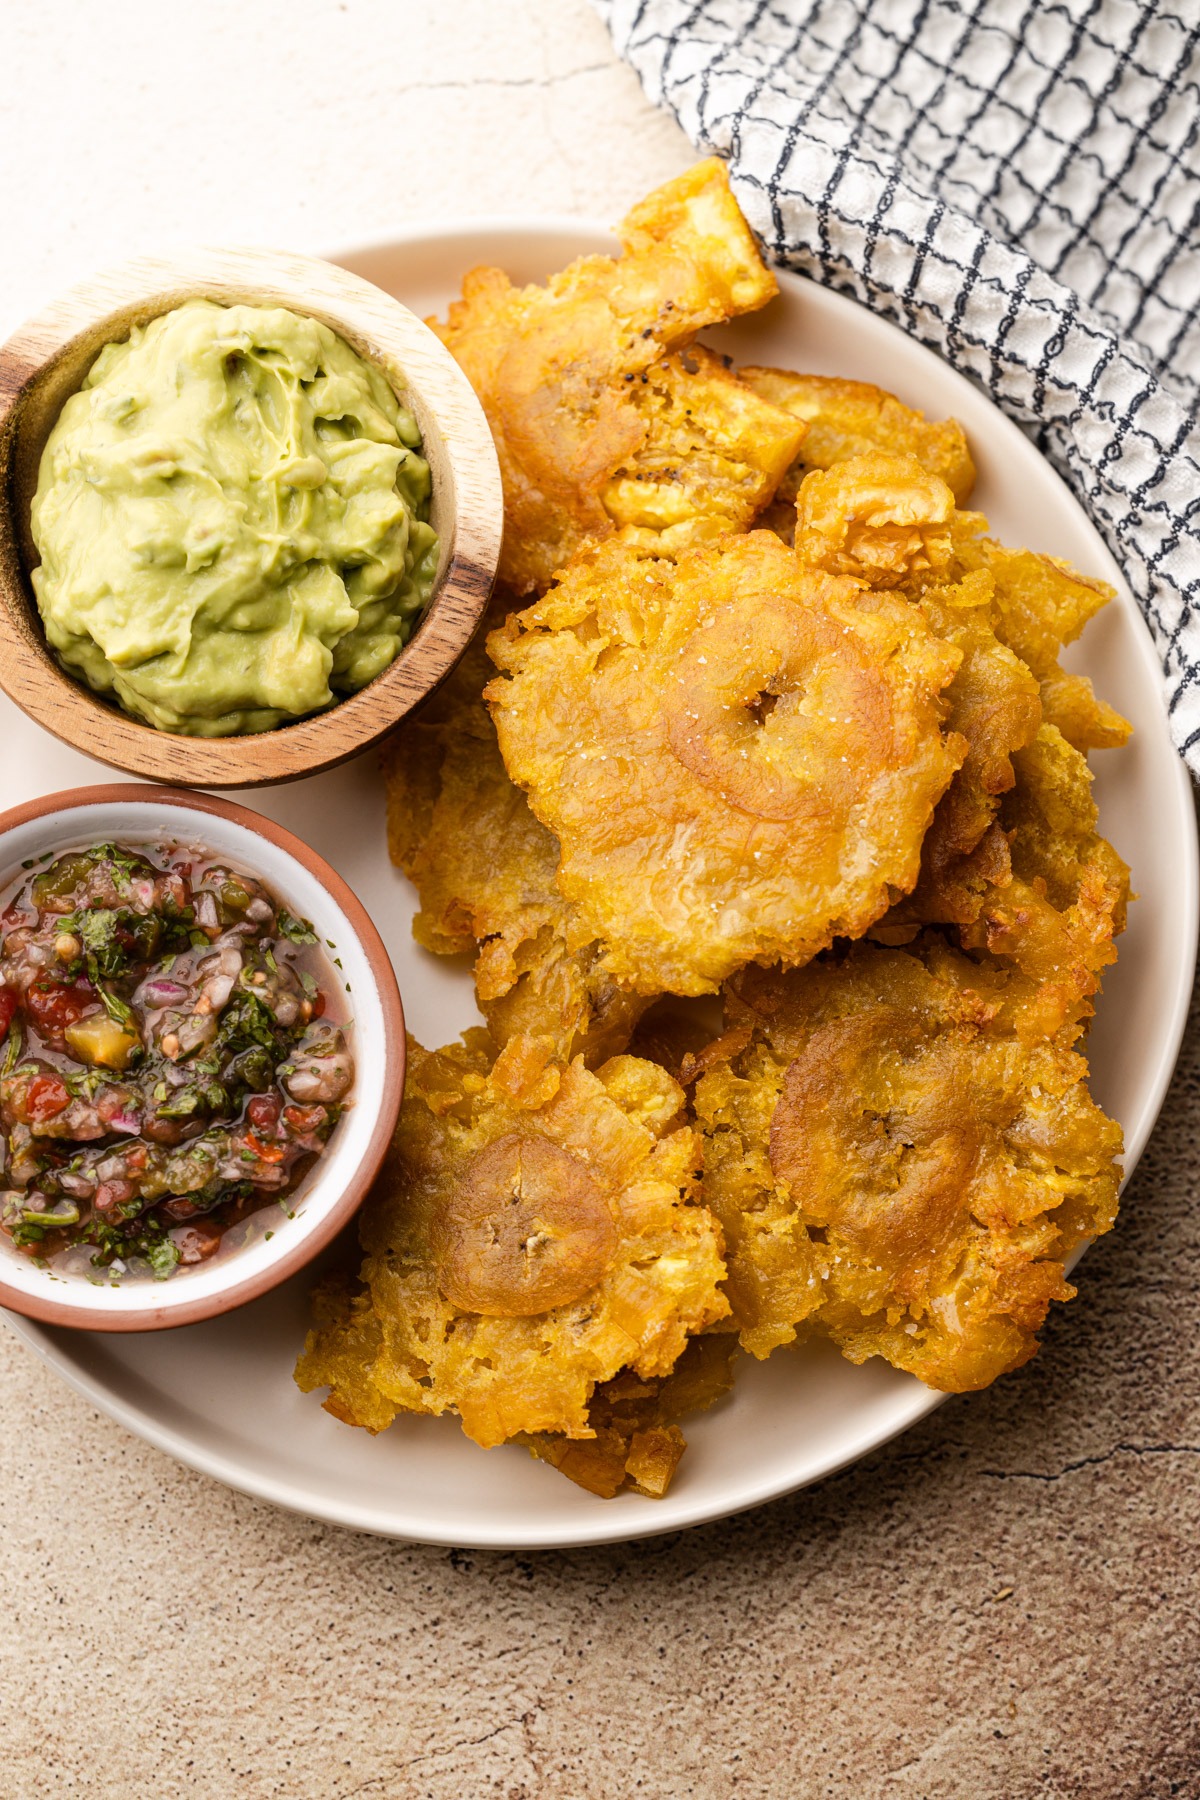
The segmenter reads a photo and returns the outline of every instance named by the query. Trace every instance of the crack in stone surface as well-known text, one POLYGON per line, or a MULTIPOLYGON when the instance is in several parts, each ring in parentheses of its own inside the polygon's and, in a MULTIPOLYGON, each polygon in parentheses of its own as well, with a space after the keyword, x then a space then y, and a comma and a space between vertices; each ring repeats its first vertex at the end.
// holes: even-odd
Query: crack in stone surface
POLYGON ((439 80, 398 85, 392 91, 393 98, 408 95, 441 92, 475 91, 482 88, 503 90, 532 88, 549 90, 586 75, 607 71, 619 66, 606 61, 584 65, 552 75, 514 78, 494 77, 478 77, 460 80, 439 80))
POLYGON ((1061 1469, 1049 1472, 1025 1470, 1007 1470, 985 1469, 981 1471, 984 1476, 996 1480, 1028 1480, 1046 1483, 1053 1483, 1085 1468, 1102 1466, 1120 1455, 1131 1455, 1138 1458, 1166 1455, 1200 1455, 1200 1445, 1184 1444, 1160 1444, 1138 1445, 1122 1441, 1106 1452, 1066 1462, 1061 1469))

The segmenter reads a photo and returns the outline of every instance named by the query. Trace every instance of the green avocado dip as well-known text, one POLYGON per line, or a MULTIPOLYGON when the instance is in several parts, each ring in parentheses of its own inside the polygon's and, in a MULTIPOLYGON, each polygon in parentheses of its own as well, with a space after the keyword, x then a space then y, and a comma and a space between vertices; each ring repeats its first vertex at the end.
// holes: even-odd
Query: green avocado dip
POLYGON ((324 325, 284 309, 193 300, 103 349, 78 392, 67 401, 44 449, 30 523, 41 561, 32 578, 47 637, 65 668, 158 729, 206 737, 264 731, 317 711, 368 684, 396 658, 430 598, 438 543, 427 517, 431 481, 416 422, 381 373, 324 325))

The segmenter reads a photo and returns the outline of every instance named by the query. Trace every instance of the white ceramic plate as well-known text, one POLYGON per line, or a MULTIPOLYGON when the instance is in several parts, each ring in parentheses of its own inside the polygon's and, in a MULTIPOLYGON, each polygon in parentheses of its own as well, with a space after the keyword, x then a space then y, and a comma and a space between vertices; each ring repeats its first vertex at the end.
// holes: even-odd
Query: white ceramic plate
MULTIPOLYGON (((52 1368, 113 1417, 180 1460, 239 1489, 321 1519, 397 1537, 480 1547, 549 1547, 638 1537, 712 1519, 772 1498, 843 1467, 930 1412, 940 1396, 878 1362, 856 1369, 825 1344, 742 1367, 733 1396, 687 1426, 689 1449, 668 1498, 596 1500, 514 1446, 486 1453, 468 1442, 452 1420, 402 1420, 377 1439, 338 1424, 292 1385, 291 1368, 305 1331, 307 1278, 302 1277, 233 1315, 152 1338, 110 1338, 7 1321, 52 1368)), ((1157 659, 1133 600, 1122 590, 1070 658, 1137 727, 1130 749, 1093 757, 1103 828, 1131 864, 1139 897, 1091 1037, 1094 1092, 1124 1127, 1129 1170, 1142 1152, 1175 1062, 1192 982, 1197 936, 1197 847, 1189 781, 1168 739, 1157 659)), ((1120 574, 1075 500, 1022 434, 946 364, 846 298, 784 274, 782 296, 764 314, 722 331, 719 342, 739 359, 853 376, 886 386, 934 416, 956 415, 967 428, 981 476, 974 500, 1001 538, 1063 556, 1120 586, 1120 574)), ((249 794, 246 801, 298 832, 346 877, 379 924, 396 965, 410 1029, 427 1045, 443 1044, 476 1019, 467 968, 427 956, 411 940, 412 893, 386 858, 381 790, 370 756, 310 781, 249 794)), ((613 247, 602 228, 562 220, 479 224, 405 235, 337 258, 423 313, 443 311, 468 267, 495 262, 520 281, 540 280, 578 254, 613 247)), ((5 743, 4 803, 113 776, 40 732, 0 695, 0 742, 5 743)))

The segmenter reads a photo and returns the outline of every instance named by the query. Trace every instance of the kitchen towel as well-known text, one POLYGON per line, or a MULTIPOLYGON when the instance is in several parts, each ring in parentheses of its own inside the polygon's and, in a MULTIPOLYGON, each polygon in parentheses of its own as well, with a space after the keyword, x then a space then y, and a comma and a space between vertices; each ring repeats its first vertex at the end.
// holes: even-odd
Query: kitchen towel
POLYGON ((698 148, 726 158, 739 202, 773 258, 861 301, 940 353, 1030 433, 1094 518, 1141 605, 1162 658, 1173 737, 1195 773, 1200 774, 1200 435, 1194 422, 1200 379, 1200 7, 1116 0, 592 0, 652 100, 669 106, 698 148))

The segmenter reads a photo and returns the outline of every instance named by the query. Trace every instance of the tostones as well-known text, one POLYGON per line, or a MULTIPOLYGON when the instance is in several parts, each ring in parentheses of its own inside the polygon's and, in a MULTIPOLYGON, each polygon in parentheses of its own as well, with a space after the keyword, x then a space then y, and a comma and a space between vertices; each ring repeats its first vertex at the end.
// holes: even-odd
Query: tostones
POLYGON ((906 600, 807 568, 774 534, 757 531, 663 562, 618 538, 577 558, 550 595, 490 635, 487 648, 502 673, 486 690, 506 767, 561 847, 558 885, 604 947, 603 966, 622 984, 646 994, 710 992, 746 961, 802 963, 839 935, 858 936, 917 878, 922 836, 967 746, 943 726, 942 693, 962 658, 906 600))
POLYGON ((1116 960, 1115 939, 1125 927, 1130 891, 1130 870, 1113 846, 1100 835, 1087 762, 1054 725, 1044 724, 1031 744, 1014 755, 1016 783, 1002 803, 998 821, 1007 842, 1008 875, 982 885, 975 919, 959 931, 963 946, 1012 971, 1006 1007, 1016 1029, 1025 1035, 1051 1034, 1067 1042, 1077 1038, 1092 1015, 1103 969, 1116 960))
POLYGON ((795 552, 802 562, 833 576, 852 576, 873 587, 894 588, 942 579, 952 554, 953 493, 944 481, 924 470, 915 458, 871 453, 807 475, 796 496, 795 552))
POLYGON ((482 267, 470 273, 445 325, 430 321, 466 373, 486 412, 498 450, 505 493, 505 533, 500 576, 520 594, 543 590, 579 546, 630 525, 667 553, 725 530, 744 529, 768 501, 797 451, 805 426, 740 383, 711 352, 688 349, 701 329, 763 305, 778 291, 731 193, 724 164, 711 158, 657 190, 630 213, 620 228, 621 257, 584 256, 543 286, 514 287, 501 271, 482 267))
POLYGON ((738 370, 739 378, 763 399, 793 414, 806 428, 798 456, 780 482, 775 501, 764 522, 790 539, 794 524, 792 506, 803 478, 813 470, 828 470, 849 459, 877 453, 914 458, 923 470, 945 482, 959 507, 966 503, 975 481, 975 470, 963 429, 956 420, 928 421, 921 412, 906 406, 893 395, 868 383, 749 365, 738 370))
POLYGON ((334 1416, 378 1430, 397 1412, 458 1413, 467 1434, 487 1447, 527 1432, 592 1437, 588 1408, 595 1388, 627 1369, 646 1381, 670 1375, 689 1337, 727 1314, 720 1232, 706 1209, 695 1202, 700 1149, 697 1134, 684 1120, 681 1087, 654 1065, 625 1055, 596 1071, 553 1063, 536 1043, 516 1038, 497 1059, 484 1033, 435 1054, 411 1045, 407 1090, 392 1155, 361 1216, 363 1297, 328 1301, 297 1367, 297 1380, 306 1391, 326 1384, 334 1416))
POLYGON ((1003 880, 1007 872, 1007 845, 995 823, 1004 797, 1016 782, 1014 757, 1034 740, 1043 720, 1039 682, 1018 656, 999 639, 988 582, 969 576, 960 583, 925 588, 918 603, 930 627, 960 650, 963 657, 947 690, 949 726, 967 741, 966 757, 937 808, 923 847, 921 873, 915 891, 899 908, 900 915, 931 922, 966 923, 977 916, 980 879, 1003 880))
POLYGON ((999 879, 1006 870, 1004 840, 991 830, 1002 794, 1013 785, 1012 754, 1032 740, 1043 718, 1040 685, 1028 666, 997 635, 1000 622, 991 576, 982 570, 951 580, 955 510, 952 490, 911 457, 874 453, 850 458, 804 478, 796 503, 795 551, 801 560, 828 573, 856 576, 870 584, 901 589, 913 597, 934 632, 959 650, 961 659, 946 692, 949 726, 967 742, 966 756, 938 806, 923 847, 921 873, 915 891, 882 921, 875 935, 885 941, 902 941, 905 928, 924 922, 967 922, 975 916, 982 874, 999 879))
POLYGON ((707 1410, 731 1390, 737 1342, 731 1335, 710 1333, 690 1339, 672 1373, 664 1378, 647 1381, 627 1371, 595 1389, 587 1414, 594 1436, 582 1439, 542 1434, 522 1439, 531 1453, 594 1494, 607 1499, 627 1488, 652 1498, 661 1498, 668 1490, 687 1445, 678 1421, 691 1414, 707 1410))
MULTIPOLYGON (((1066 565, 984 539, 981 519, 956 514, 949 488, 910 459, 873 453, 806 476, 797 499, 796 554, 817 568, 896 586, 910 596, 934 631, 961 651, 961 661, 946 691, 949 726, 966 740, 967 755, 938 807, 924 846, 918 886, 873 931, 878 940, 895 943, 923 922, 973 927, 998 891, 1026 910, 1039 903, 1011 862, 1010 844, 1028 807, 1020 795, 1005 809, 1020 753, 1026 752, 1026 800, 1050 775, 1071 788, 1077 802, 1078 829, 1094 837, 1095 819, 1081 747, 1123 740, 1125 722, 1096 699, 1086 678, 1063 674, 1056 654, 1112 592, 1079 576, 1066 565)), ((1105 845, 1094 853, 1101 858, 1113 855, 1105 845)))
POLYGON ((792 973, 745 971, 727 989, 728 1048, 697 1082, 695 1108, 706 1139, 705 1197, 726 1232, 730 1298, 743 1345, 760 1357, 804 1328, 826 1332, 853 1362, 877 1355, 948 1392, 979 1388, 1030 1358, 1051 1300, 1071 1297, 1063 1263, 1081 1243, 1109 1229, 1116 1214, 1121 1133, 1087 1095, 1085 1060, 1061 1041, 1022 1038, 1010 1029, 1002 1008, 1004 971, 971 960, 934 933, 901 950, 862 945, 792 973))
POLYGON ((795 449, 798 429, 783 415, 768 407, 711 351, 695 346, 661 360, 626 386, 622 401, 642 418, 643 438, 639 448, 606 483, 601 498, 611 524, 658 554, 667 556, 729 532, 744 531, 774 493, 795 449))
MULTIPOLYGON (((497 1046, 520 1034, 547 1038, 562 1061, 582 1053, 591 1065, 623 1050, 647 1000, 622 990, 603 968, 593 936, 554 883, 560 853, 556 838, 539 823, 504 768, 482 690, 493 669, 479 637, 429 702, 391 736, 383 753, 390 854, 416 886, 421 903, 412 928, 419 944, 437 954, 473 953, 477 1001, 497 1046)), ((494 622, 506 615, 503 595, 490 614, 494 622)))
MULTIPOLYGON (((1098 699, 1088 677, 1062 670, 1057 656, 1114 593, 1108 585, 1081 575, 1066 562, 1026 550, 1012 550, 986 537, 987 523, 980 515, 958 512, 941 520, 950 525, 951 555, 927 571, 913 570, 918 586, 929 579, 952 583, 983 570, 993 579, 999 639, 1029 666, 1039 681, 1044 715, 1079 750, 1118 746, 1129 737, 1129 724, 1108 704, 1098 699)), ((775 501, 760 521, 791 541, 797 525, 792 503, 812 471, 835 471, 848 462, 877 456, 912 459, 925 474, 945 483, 957 508, 965 506, 976 476, 964 433, 956 420, 931 422, 885 391, 863 383, 748 366, 738 376, 763 398, 794 413, 808 427, 798 458, 779 484, 775 501)), ((809 492, 812 508, 831 491, 817 483, 809 492)))
POLYGON ((953 520, 951 569, 958 577, 984 572, 991 580, 998 636, 1025 662, 1039 681, 1045 721, 1056 726, 1071 745, 1080 751, 1121 746, 1132 731, 1126 719, 1096 696, 1089 677, 1064 671, 1058 659, 1063 648, 1077 638, 1091 618, 1115 597, 1112 586, 1082 575, 1064 560, 1005 546, 987 536, 987 521, 979 514, 960 514, 953 520))

